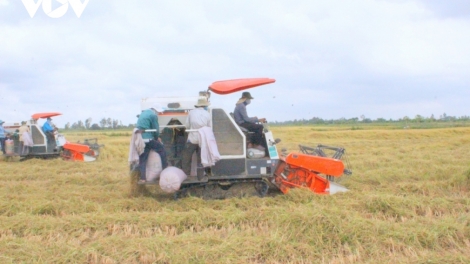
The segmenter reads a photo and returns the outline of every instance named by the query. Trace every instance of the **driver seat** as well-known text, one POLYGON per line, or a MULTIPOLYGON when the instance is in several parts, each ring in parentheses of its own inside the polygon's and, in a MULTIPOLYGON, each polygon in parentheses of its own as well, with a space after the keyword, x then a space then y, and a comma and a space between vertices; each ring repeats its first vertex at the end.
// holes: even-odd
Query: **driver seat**
MULTIPOLYGON (((240 126, 237 123, 237 125, 240 129, 245 135, 245 136, 247 139, 247 144, 250 143, 251 143, 251 137, 254 132, 250 132, 249 130, 245 128, 240 126)), ((234 119, 234 115, 233 112, 230 112, 230 117, 231 115, 232 119, 234 119)))

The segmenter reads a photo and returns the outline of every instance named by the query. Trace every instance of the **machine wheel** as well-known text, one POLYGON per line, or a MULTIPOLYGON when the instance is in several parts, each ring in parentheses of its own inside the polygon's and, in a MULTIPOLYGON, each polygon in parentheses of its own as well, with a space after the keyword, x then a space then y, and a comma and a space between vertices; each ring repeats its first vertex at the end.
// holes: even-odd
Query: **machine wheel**
POLYGON ((269 186, 267 182, 263 181, 259 181, 255 183, 255 188, 257 192, 260 197, 265 197, 267 195, 269 188, 269 186))
POLYGON ((205 185, 204 185, 203 189, 204 189, 203 193, 202 198, 206 200, 213 199, 214 199, 215 194, 217 189, 216 184, 213 184, 209 183, 205 185))
POLYGON ((221 182, 220 181, 219 186, 222 190, 226 190, 230 189, 230 188, 233 184, 229 182, 221 182))

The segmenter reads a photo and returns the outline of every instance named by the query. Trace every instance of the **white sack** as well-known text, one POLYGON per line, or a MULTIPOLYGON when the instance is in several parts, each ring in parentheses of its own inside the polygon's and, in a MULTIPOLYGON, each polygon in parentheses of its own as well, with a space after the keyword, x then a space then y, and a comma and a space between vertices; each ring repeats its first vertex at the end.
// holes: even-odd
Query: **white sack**
POLYGON ((172 193, 175 192, 180 189, 180 187, 183 181, 186 180, 187 176, 182 170, 176 167, 170 166, 169 166, 162 171, 160 175, 160 186, 163 191, 168 193, 172 193))
POLYGON ((248 149, 247 150, 247 158, 253 159, 254 158, 261 158, 265 157, 265 151, 262 151, 258 149, 254 148, 250 148, 248 149))
POLYGON ((4 141, 5 143, 5 148, 4 146, 5 152, 7 155, 11 155, 15 154, 14 151, 14 141, 9 139, 4 141))
POLYGON ((154 150, 150 150, 146 166, 146 180, 149 181, 157 181, 159 178, 162 171, 162 164, 160 155, 155 151, 154 150))

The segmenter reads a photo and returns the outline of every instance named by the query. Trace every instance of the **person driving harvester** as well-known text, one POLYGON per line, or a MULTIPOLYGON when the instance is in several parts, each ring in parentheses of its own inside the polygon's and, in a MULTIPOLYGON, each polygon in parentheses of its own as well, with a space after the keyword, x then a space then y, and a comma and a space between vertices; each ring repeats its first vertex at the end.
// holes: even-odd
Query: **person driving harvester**
POLYGON ((234 112, 234 119, 237 124, 242 127, 247 129, 249 131, 255 133, 251 137, 251 141, 246 148, 255 148, 259 149, 263 151, 266 149, 266 145, 263 139, 263 125, 258 123, 266 123, 266 118, 249 117, 247 113, 246 106, 250 104, 252 99, 254 99, 249 92, 243 92, 241 97, 236 104, 234 112))
POLYGON ((53 148, 56 146, 54 145, 56 145, 54 132, 56 128, 54 124, 52 123, 52 119, 51 117, 47 117, 47 121, 43 124, 42 129, 44 133, 46 136, 47 141, 47 145, 53 148))

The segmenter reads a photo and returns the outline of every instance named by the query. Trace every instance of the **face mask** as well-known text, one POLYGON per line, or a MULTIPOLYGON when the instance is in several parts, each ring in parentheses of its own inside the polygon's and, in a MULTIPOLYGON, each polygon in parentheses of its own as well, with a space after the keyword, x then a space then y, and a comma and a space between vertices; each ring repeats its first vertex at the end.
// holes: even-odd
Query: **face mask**
POLYGON ((208 109, 208 107, 206 106, 202 108, 207 111, 208 109))
POLYGON ((247 105, 251 103, 251 99, 246 99, 248 100, 245 100, 246 105, 247 105))

